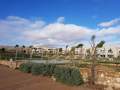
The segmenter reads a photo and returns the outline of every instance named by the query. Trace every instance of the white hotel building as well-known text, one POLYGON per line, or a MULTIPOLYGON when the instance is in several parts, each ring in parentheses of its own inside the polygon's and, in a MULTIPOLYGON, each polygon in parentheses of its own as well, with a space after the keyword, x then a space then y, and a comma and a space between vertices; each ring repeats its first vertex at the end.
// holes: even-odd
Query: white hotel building
POLYGON ((98 48, 97 51, 97 56, 100 58, 116 58, 120 56, 120 47, 101 47, 103 48, 98 48))
MULTIPOLYGON (((97 50, 97 57, 100 58, 109 58, 107 59, 114 58, 118 58, 116 57, 120 56, 120 47, 112 47, 114 46, 108 47, 109 46, 105 47, 99 48, 97 50)), ((37 53, 42 55, 44 52, 48 52, 54 54, 59 53, 59 49, 58 48, 54 48, 40 47, 40 46, 35 48, 38 49, 35 51, 39 52, 37 53)), ((75 48, 75 56, 77 57, 81 57, 81 55, 83 59, 86 58, 86 57, 88 54, 87 50, 90 48, 86 48, 84 47, 82 48, 75 48)), ((62 53, 63 55, 70 51, 71 48, 68 48, 67 50, 64 48, 62 48, 62 53)))

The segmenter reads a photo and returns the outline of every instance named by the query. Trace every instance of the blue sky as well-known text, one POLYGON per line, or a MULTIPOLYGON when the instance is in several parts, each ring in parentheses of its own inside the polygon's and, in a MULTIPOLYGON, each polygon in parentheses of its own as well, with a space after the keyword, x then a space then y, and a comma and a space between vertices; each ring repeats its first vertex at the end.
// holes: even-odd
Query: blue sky
POLYGON ((109 43, 114 42, 115 44, 119 44, 119 40, 118 37, 120 32, 119 28, 120 26, 120 11, 119 13, 120 5, 120 0, 0 0, 0 34, 1 32, 0 40, 0 44, 6 44, 13 45, 17 43, 22 44, 30 44, 39 43, 45 45, 43 44, 54 45, 59 46, 58 45, 62 46, 66 44, 71 44, 79 42, 87 42, 90 37, 90 35, 94 34, 98 35, 98 42, 100 39, 104 39, 109 43), (64 37, 67 39, 65 40, 60 37, 64 37), (89 35, 87 34, 90 33, 89 35))

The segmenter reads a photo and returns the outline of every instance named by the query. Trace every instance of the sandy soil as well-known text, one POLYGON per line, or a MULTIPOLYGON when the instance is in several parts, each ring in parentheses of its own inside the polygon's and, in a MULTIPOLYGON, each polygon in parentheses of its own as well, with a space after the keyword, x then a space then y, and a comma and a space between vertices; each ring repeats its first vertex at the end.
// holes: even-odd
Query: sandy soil
POLYGON ((0 90, 101 90, 99 89, 91 89, 83 85, 81 86, 68 86, 58 82, 56 82, 51 79, 47 77, 39 76, 34 76, 30 74, 23 73, 17 70, 14 70, 4 66, 0 65, 0 90))

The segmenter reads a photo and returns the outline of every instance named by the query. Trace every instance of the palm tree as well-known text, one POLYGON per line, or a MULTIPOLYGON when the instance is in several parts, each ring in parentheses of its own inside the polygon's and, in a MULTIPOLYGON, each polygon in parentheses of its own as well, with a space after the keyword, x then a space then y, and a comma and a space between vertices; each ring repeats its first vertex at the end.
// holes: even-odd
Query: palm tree
POLYGON ((68 54, 68 47, 70 46, 66 45, 65 47, 64 54, 64 58, 65 60, 68 54))
POLYGON ((96 46, 95 41, 96 36, 94 34, 91 38, 91 42, 90 42, 92 50, 91 55, 92 55, 91 59, 92 57, 92 61, 91 72, 91 81, 90 82, 93 86, 95 83, 95 73, 96 59, 96 52, 97 48, 102 48, 105 42, 106 41, 100 41, 96 46))
POLYGON ((25 48, 25 45, 23 45, 22 48, 25 48))
POLYGON ((19 45, 17 43, 15 46, 16 49, 15 60, 17 60, 18 52, 19 45))
POLYGON ((69 46, 67 45, 66 44, 65 56, 67 56, 67 50, 69 46))
POLYGON ((32 58, 33 53, 32 50, 33 46, 31 45, 29 46, 30 50, 30 61, 32 58))
POLYGON ((79 43, 76 47, 76 48, 83 47, 83 46, 82 42, 80 45, 79 43))
POLYGON ((24 56, 25 52, 25 45, 22 46, 22 47, 23 59, 25 55, 24 56))

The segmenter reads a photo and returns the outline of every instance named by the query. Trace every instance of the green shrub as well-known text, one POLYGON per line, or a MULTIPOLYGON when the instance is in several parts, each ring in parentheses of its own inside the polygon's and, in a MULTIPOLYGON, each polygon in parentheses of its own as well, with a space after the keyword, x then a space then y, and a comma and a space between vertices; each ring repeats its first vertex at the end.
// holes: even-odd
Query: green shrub
POLYGON ((82 75, 81 75, 79 70, 77 69, 72 69, 71 73, 72 79, 72 84, 75 85, 80 85, 84 82, 83 81, 82 75))
POLYGON ((42 74, 44 70, 43 71, 44 67, 44 64, 34 64, 32 67, 31 71, 33 75, 37 75, 42 74))
POLYGON ((83 83, 83 80, 79 70, 77 69, 68 68, 64 67, 56 67, 54 71, 54 75, 58 82, 59 81, 67 84, 74 85, 79 85, 83 83))
POLYGON ((47 76, 51 76, 52 75, 54 71, 55 65, 49 64, 35 64, 33 65, 31 70, 32 74, 37 75, 41 74, 42 75, 47 76))
POLYGON ((24 63, 20 65, 19 70, 26 73, 30 73, 31 71, 32 64, 30 63, 24 63))
POLYGON ((73 85, 81 85, 83 82, 82 76, 81 75, 79 69, 64 67, 59 67, 57 66, 56 68, 56 65, 50 64, 37 64, 23 63, 25 64, 21 64, 19 70, 20 68, 20 71, 29 73, 30 71, 33 75, 37 75, 50 76, 55 75, 53 76, 57 79, 55 80, 62 82, 66 84, 73 85))
POLYGON ((52 76, 54 72, 54 70, 56 66, 52 64, 47 64, 46 63, 45 68, 43 75, 47 75, 52 76))

